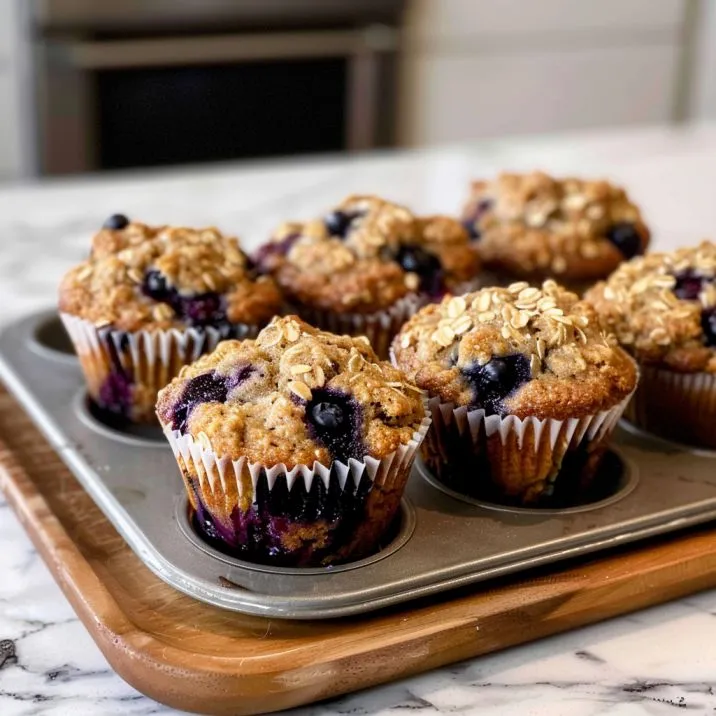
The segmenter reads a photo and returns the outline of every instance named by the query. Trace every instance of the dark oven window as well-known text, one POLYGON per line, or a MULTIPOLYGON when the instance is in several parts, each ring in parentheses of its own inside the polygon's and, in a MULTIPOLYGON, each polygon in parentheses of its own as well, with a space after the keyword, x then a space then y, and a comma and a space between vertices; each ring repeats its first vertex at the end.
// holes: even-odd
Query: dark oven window
POLYGON ((341 150, 345 148, 346 60, 339 58, 302 61, 259 62, 237 65, 182 67, 103 71, 96 74, 99 138, 99 161, 101 168, 120 168, 341 150))

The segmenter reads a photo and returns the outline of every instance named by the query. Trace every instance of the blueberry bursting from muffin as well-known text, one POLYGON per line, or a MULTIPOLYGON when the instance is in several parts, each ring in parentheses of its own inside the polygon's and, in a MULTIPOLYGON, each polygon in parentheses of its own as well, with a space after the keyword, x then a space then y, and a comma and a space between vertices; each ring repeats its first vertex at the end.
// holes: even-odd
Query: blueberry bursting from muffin
POLYGON ((336 335, 316 329, 294 317, 276 318, 253 340, 221 342, 214 352, 186 368, 160 394, 156 410, 170 440, 190 440, 211 451, 224 466, 222 484, 207 484, 206 471, 186 461, 180 463, 188 493, 204 531, 220 538, 224 548, 248 558, 283 564, 305 564, 340 560, 372 547, 396 512, 412 459, 404 464, 398 453, 413 441, 425 418, 421 391, 407 381, 401 371, 379 360, 365 339, 336 335), (365 464, 392 457, 375 475, 365 464))

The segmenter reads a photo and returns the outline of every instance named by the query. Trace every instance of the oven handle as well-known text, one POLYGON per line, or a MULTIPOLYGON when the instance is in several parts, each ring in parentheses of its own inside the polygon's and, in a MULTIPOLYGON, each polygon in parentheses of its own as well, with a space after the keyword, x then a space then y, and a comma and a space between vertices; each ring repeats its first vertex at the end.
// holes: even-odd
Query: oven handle
POLYGON ((390 27, 379 25, 351 31, 323 31, 259 34, 241 34, 98 41, 61 42, 65 62, 78 69, 93 70, 128 69, 161 66, 192 65, 284 59, 349 56, 393 51, 397 45, 398 33, 390 27))

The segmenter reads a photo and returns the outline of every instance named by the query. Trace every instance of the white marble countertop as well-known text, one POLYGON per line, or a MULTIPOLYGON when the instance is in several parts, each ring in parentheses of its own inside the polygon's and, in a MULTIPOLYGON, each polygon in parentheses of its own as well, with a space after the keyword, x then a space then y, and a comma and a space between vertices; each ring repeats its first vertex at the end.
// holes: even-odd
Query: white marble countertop
MULTIPOLYGON (((471 176, 490 175, 499 170, 542 168, 551 172, 606 176, 626 185, 643 210, 654 231, 654 247, 664 248, 716 236, 716 126, 678 131, 658 128, 473 145, 419 153, 365 157, 349 161, 318 160, 256 165, 225 165, 206 169, 47 182, 43 184, 0 188, 0 324, 23 312, 52 304, 60 274, 85 254, 90 235, 109 214, 119 212, 152 223, 213 224, 242 236, 250 247, 282 219, 309 217, 353 191, 383 194, 425 211, 458 209, 471 176)), ((716 713, 716 590, 475 660, 295 712, 302 714, 396 714, 410 710, 426 714, 593 715, 671 714, 682 708, 698 714, 716 713)), ((167 714, 176 713, 138 694, 113 672, 72 611, 7 505, 0 500, 0 640, 13 639, 18 656, 0 669, 0 712, 1 716, 167 714)))

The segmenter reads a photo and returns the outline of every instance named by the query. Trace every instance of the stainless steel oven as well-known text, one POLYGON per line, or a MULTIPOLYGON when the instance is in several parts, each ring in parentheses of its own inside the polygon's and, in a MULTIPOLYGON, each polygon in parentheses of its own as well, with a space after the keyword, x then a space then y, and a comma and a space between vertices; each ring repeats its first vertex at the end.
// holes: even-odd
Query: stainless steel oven
POLYGON ((33 0, 34 56, 38 124, 36 128, 38 172, 46 174, 290 154, 362 149, 392 145, 395 131, 396 73, 403 0, 76 0, 33 0))

